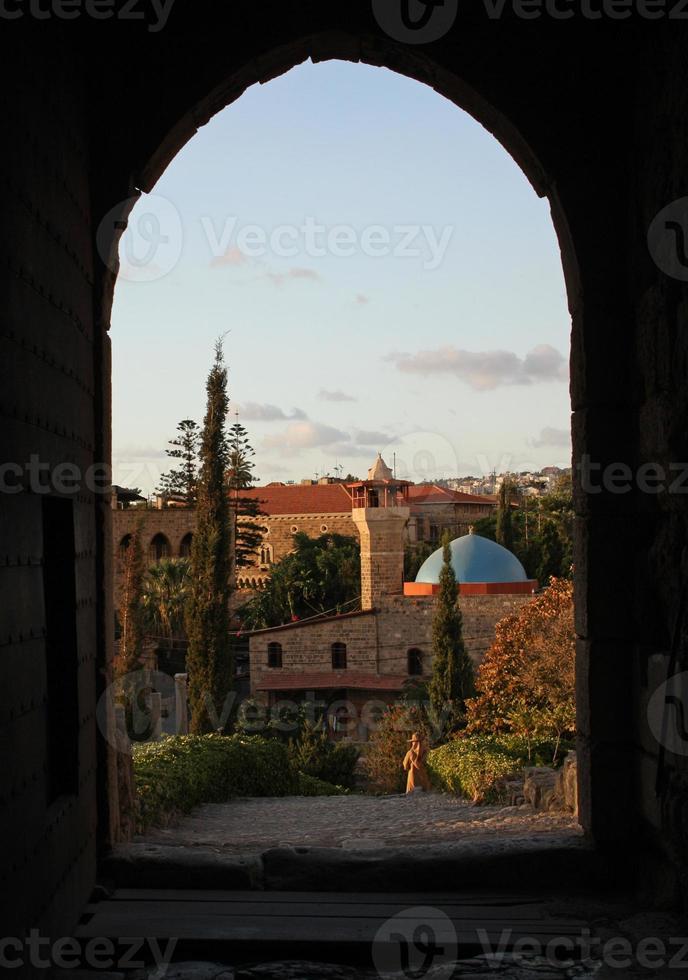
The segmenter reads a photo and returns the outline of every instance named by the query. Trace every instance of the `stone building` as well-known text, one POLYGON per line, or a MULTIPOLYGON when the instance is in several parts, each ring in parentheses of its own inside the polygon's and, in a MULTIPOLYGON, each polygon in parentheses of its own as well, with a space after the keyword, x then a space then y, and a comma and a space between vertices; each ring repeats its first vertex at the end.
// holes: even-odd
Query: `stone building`
MULTIPOLYGON (((328 532, 356 537, 361 529, 355 520, 351 486, 331 478, 313 483, 309 481, 299 484, 274 483, 241 491, 241 496, 258 501, 262 514, 255 522, 265 528, 262 543, 256 550, 252 563, 236 570, 236 586, 241 591, 259 589, 268 577, 272 565, 293 550, 293 537, 298 531, 315 538, 328 532)), ((136 523, 141 522, 144 550, 152 562, 164 557, 183 557, 189 555, 195 524, 195 510, 178 506, 130 507, 133 501, 121 487, 113 503, 112 537, 115 559, 120 556, 136 523)), ((496 506, 495 498, 461 493, 430 484, 416 485, 409 483, 407 500, 410 511, 404 533, 409 542, 439 540, 443 531, 448 530, 454 535, 465 534, 473 522, 492 513, 496 506)), ((381 466, 392 476, 383 459, 379 457, 371 469, 381 466)), ((116 562, 115 573, 116 596, 119 584, 119 570, 116 562)))
MULTIPOLYGON (((438 577, 442 562, 442 551, 435 552, 423 565, 415 583, 403 583, 405 529, 410 515, 408 482, 396 480, 380 458, 363 481, 351 485, 353 521, 359 533, 361 545, 361 611, 333 616, 323 616, 251 633, 249 644, 251 691, 256 697, 273 704, 282 700, 319 700, 328 709, 332 730, 365 741, 379 706, 393 702, 410 682, 429 678, 432 667, 431 636, 438 577)), ((452 562, 457 576, 467 649, 476 664, 493 641, 496 623, 531 599, 538 583, 528 579, 516 557, 492 541, 469 534, 452 543, 452 562)))

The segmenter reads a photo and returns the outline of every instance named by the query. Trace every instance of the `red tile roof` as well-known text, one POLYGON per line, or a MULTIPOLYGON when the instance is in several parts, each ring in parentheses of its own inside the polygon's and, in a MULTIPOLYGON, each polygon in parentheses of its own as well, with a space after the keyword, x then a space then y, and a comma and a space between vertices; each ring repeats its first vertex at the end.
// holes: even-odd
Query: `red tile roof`
MULTIPOLYGON (((269 516, 278 515, 323 514, 350 513, 352 508, 350 493, 343 484, 326 484, 304 485, 271 484, 264 487, 259 487, 241 491, 242 496, 258 499, 264 512, 269 516)), ((470 494, 452 490, 435 485, 412 485, 408 486, 410 506, 426 504, 469 504, 473 505, 496 504, 496 498, 491 496, 470 494)))
POLYGON ((409 500, 411 504, 436 503, 487 504, 496 504, 496 498, 492 496, 472 494, 453 490, 435 485, 426 484, 424 485, 413 485, 409 487, 409 500))
POLYGON ((267 515, 331 514, 338 513, 350 513, 352 508, 350 496, 343 484, 324 484, 320 485, 272 485, 240 491, 242 496, 251 497, 260 501, 261 508, 267 515))
POLYGON ((347 670, 326 672, 285 673, 278 669, 274 669, 261 677, 256 686, 257 690, 274 690, 279 691, 298 690, 334 689, 384 690, 391 691, 401 690, 410 677, 402 675, 366 674, 347 670))

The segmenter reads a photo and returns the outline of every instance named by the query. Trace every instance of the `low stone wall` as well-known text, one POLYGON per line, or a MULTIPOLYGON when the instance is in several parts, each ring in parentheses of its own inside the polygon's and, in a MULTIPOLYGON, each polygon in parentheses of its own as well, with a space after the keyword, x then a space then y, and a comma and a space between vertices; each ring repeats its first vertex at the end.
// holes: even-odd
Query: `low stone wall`
POLYGON ((521 776, 504 782, 504 790, 507 802, 512 805, 528 804, 538 810, 549 811, 566 811, 578 817, 577 761, 576 752, 572 751, 567 754, 562 767, 558 769, 546 767, 529 767, 523 770, 521 776))

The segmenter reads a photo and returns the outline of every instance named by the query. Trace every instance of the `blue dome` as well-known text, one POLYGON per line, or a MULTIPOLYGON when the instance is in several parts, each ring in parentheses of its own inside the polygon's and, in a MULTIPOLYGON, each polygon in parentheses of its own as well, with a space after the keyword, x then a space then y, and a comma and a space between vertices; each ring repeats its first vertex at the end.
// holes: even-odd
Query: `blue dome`
MULTIPOLYGON (((508 550, 490 539, 474 534, 467 534, 452 541, 450 545, 452 557, 452 564, 458 583, 507 583, 529 581, 526 572, 519 560, 508 550)), ((438 584, 443 562, 443 549, 439 548, 421 566, 415 581, 419 583, 438 584)))

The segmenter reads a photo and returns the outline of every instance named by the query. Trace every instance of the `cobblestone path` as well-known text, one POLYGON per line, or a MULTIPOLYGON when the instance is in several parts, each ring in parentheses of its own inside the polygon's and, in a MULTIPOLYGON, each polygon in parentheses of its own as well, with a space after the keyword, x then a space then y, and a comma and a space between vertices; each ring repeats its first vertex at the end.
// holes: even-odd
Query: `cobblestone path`
POLYGON ((213 846, 229 851, 249 852, 275 846, 378 847, 402 843, 408 845, 493 841, 500 837, 535 839, 545 836, 551 843, 556 837, 567 843, 582 833, 574 818, 562 813, 542 813, 528 806, 476 806, 447 794, 413 794, 415 795, 366 796, 259 798, 237 799, 227 803, 201 806, 170 828, 152 830, 137 840, 172 845, 213 846))

